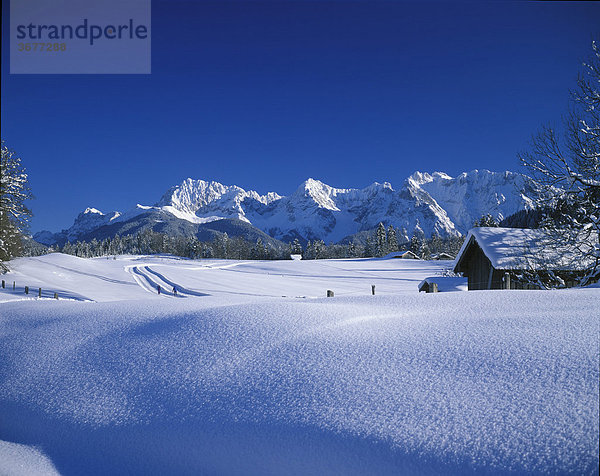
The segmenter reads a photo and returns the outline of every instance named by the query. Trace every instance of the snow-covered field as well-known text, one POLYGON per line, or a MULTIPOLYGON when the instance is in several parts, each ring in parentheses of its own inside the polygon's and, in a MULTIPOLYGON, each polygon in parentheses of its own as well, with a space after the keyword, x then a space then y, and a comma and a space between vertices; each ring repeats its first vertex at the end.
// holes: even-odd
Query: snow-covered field
POLYGON ((598 474, 600 288, 556 291, 489 291, 419 294, 416 287, 422 279, 440 272, 448 263, 405 260, 358 260, 270 262, 194 261, 164 257, 125 257, 87 260, 57 254, 13 261, 0 302, 0 474, 394 474, 509 473, 598 474), (328 288, 336 293, 334 298, 324 297, 328 288), (23 294, 25 284, 32 290, 28 297, 23 294))

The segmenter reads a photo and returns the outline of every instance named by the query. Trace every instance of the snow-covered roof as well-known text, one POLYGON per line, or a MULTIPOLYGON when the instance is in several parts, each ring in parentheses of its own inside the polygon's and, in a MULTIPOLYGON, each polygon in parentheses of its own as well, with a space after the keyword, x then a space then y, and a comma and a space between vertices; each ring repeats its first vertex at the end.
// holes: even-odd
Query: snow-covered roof
POLYGON ((416 254, 409 250, 404 250, 406 251, 401 251, 393 252, 389 253, 382 258, 383 259, 404 258, 418 259, 418 257, 416 254))
POLYGON ((463 277, 455 277, 436 276, 432 277, 428 277, 419 283, 418 288, 420 291, 424 284, 429 284, 436 283, 438 286, 438 292, 465 291, 467 291, 468 287, 468 279, 463 277))
POLYGON ((436 253, 431 255, 432 260, 433 259, 444 260, 453 260, 456 258, 455 257, 447 253, 443 252, 439 253, 436 253))
POLYGON ((572 243, 566 243, 567 240, 544 229, 526 229, 491 227, 478 227, 470 230, 455 261, 455 271, 457 271, 465 253, 473 241, 477 243, 494 268, 498 269, 517 270, 581 270, 587 268, 591 263, 591 258, 576 250, 572 243))

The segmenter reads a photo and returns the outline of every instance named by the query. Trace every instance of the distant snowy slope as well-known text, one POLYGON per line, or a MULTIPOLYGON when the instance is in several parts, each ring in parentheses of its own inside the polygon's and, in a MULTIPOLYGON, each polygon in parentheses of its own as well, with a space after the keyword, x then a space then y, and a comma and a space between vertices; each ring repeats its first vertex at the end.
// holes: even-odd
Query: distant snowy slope
POLYGON ((417 172, 408 178, 397 191, 389 183, 374 183, 363 189, 336 188, 314 179, 308 179, 291 195, 284 197, 272 191, 264 195, 235 186, 200 180, 187 179, 167 191, 155 206, 147 207, 139 206, 122 215, 117 212, 107 215, 90 208, 78 216, 72 227, 58 234, 40 232, 34 237, 45 244, 93 236, 95 230, 114 222, 129 220, 143 213, 153 212, 165 212, 180 220, 196 224, 206 223, 222 219, 236 219, 245 221, 277 239, 288 241, 298 238, 305 240, 321 239, 327 242, 338 242, 344 237, 375 228, 379 222, 399 228, 404 239, 408 239, 416 230, 426 235, 455 236, 466 233, 475 220, 488 213, 499 219, 533 206, 533 191, 530 185, 531 179, 523 175, 510 172, 492 172, 485 170, 475 170, 453 178, 439 171, 432 174, 417 172))
POLYGON ((209 182, 201 180, 195 180, 188 178, 178 185, 173 187, 166 192, 156 206, 171 212, 177 216, 196 222, 201 222, 223 218, 235 218, 247 221, 245 210, 246 201, 249 203, 253 201, 265 206, 272 202, 281 198, 277 193, 271 192, 263 196, 254 191, 246 191, 236 186, 226 186, 214 181, 209 182))
POLYGON ((11 271, 2 277, 7 283, 16 282, 15 292, 10 286, 0 290, 0 305, 3 301, 27 299, 36 300, 37 294, 24 295, 24 285, 32 290, 43 289, 43 296, 52 298, 55 291, 61 299, 108 301, 160 298, 156 293, 156 285, 160 283, 146 273, 142 287, 132 268, 149 268, 150 273, 158 273, 175 285, 199 293, 225 297, 231 300, 237 297, 318 297, 326 295, 326 289, 333 289, 337 296, 362 295, 371 294, 371 285, 376 285, 377 294, 392 294, 401 291, 416 291, 418 283, 426 277, 439 274, 450 265, 441 261, 373 259, 282 261, 194 260, 168 256, 121 256, 114 259, 99 258, 86 259, 60 253, 53 253, 42 256, 14 259, 10 264, 11 271), (148 294, 148 283, 153 291, 148 294))
POLYGON ((84 235, 89 233, 101 227, 119 219, 121 215, 118 211, 106 214, 95 208, 89 207, 78 215, 70 228, 57 233, 53 233, 46 231, 39 232, 34 235, 34 239, 45 245, 52 245, 58 243, 62 245, 67 241, 75 241, 84 235))
POLYGON ((484 170, 474 170, 468 173, 463 173, 455 178, 439 172, 431 174, 416 172, 408 180, 416 187, 424 191, 441 206, 459 231, 464 234, 473 226, 474 221, 489 213, 499 221, 523 209, 530 209, 534 207, 533 200, 535 193, 531 185, 531 179, 524 175, 511 172, 495 173, 484 170))

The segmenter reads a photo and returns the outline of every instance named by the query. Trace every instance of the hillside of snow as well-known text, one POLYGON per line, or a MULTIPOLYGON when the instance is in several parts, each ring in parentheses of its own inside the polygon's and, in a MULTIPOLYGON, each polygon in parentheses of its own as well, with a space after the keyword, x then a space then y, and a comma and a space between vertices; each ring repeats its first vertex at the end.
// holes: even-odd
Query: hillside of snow
POLYGON ((0 474, 345 474, 598 474, 599 288, 552 291, 489 291, 418 294, 418 282, 441 271, 451 263, 388 259, 267 262, 195 261, 166 257, 123 256, 116 259, 83 259, 57 254, 13 261, 0 300, 0 474), (43 287, 43 299, 23 295, 23 286, 43 287), (335 298, 323 298, 327 289, 335 290, 335 298), (370 284, 376 284, 376 296, 370 295, 370 284), (56 290, 62 299, 51 299, 56 290))
MULTIPOLYGON (((225 219, 238 219, 249 223, 276 239, 290 241, 297 237, 306 240, 321 239, 328 243, 335 242, 361 231, 375 229, 379 222, 399 228, 407 241, 417 229, 429 237, 434 233, 444 236, 455 236, 466 233, 477 219, 488 213, 500 220, 520 210, 532 208, 534 192, 529 177, 511 172, 492 172, 485 170, 475 170, 453 178, 441 172, 430 174, 417 172, 408 178, 397 191, 388 183, 375 183, 363 189, 347 189, 335 188, 317 180, 308 179, 292 194, 286 197, 273 192, 263 195, 234 186, 227 186, 216 182, 188 179, 168 190, 153 207, 139 205, 126 213, 113 212, 107 215, 90 207, 79 215, 71 228, 56 234, 47 231, 36 233, 35 238, 42 243, 49 245, 94 237, 94 231, 112 224, 121 223, 152 212, 157 215, 156 222, 160 222, 160 212, 167 212, 173 217, 188 223, 199 224, 225 219)), ((113 227, 110 232, 123 234, 123 230, 113 227)), ((107 235, 99 231, 98 236, 107 235)))

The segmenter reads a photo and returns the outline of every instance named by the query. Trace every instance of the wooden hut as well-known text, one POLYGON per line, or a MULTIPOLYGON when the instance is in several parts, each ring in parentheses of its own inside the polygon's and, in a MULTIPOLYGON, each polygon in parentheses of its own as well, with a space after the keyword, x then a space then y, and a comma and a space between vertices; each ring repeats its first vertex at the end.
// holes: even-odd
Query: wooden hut
POLYGON ((478 227, 470 230, 455 261, 454 272, 461 273, 468 278, 468 290, 508 289, 532 289, 539 288, 523 278, 525 274, 536 273, 540 275, 544 273, 552 273, 563 278, 566 282, 578 275, 582 275, 588 264, 585 258, 576 252, 574 247, 560 242, 546 230, 491 227, 478 227))

